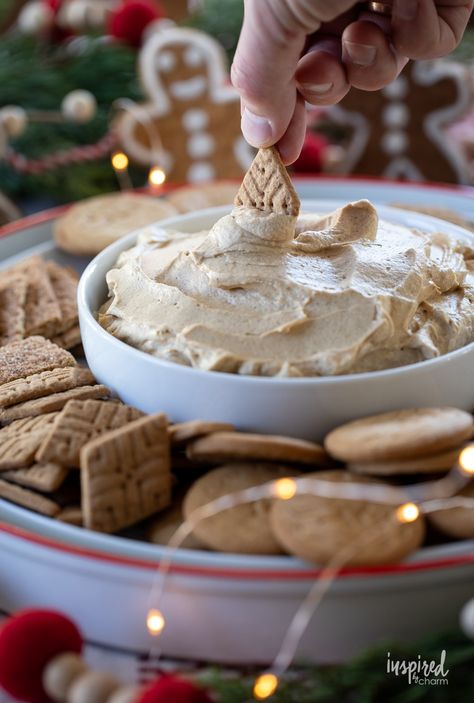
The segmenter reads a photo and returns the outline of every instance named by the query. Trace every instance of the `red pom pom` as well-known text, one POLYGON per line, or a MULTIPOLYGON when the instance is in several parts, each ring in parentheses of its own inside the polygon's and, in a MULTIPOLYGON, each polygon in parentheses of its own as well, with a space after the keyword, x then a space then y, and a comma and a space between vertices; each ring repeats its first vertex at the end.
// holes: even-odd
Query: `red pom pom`
POLYGON ((158 3, 151 0, 125 0, 111 16, 108 25, 108 33, 115 38, 136 47, 140 46, 143 33, 148 24, 165 16, 164 11, 158 3))
POLYGON ((57 655, 64 652, 81 653, 83 641, 80 632, 71 620, 58 612, 43 610, 24 610, 7 621, 0 631, 0 687, 15 698, 30 703, 46 703, 50 700, 42 687, 42 674, 47 664, 57 655))
POLYGON ((313 173, 320 172, 323 166, 325 153, 327 149, 328 143, 325 137, 308 130, 305 139, 302 151, 299 157, 293 166, 295 171, 301 173, 313 173))
POLYGON ((147 688, 138 699, 136 703, 213 703, 206 691, 190 682, 174 676, 169 676, 165 675, 156 682, 147 688))

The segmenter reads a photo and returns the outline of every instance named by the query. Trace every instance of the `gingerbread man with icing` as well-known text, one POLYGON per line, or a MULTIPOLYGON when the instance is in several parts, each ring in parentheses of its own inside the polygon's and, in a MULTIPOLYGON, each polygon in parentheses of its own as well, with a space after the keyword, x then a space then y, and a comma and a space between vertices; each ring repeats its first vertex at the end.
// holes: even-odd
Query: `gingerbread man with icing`
POLYGON ((425 180, 466 184, 470 183, 469 165, 465 156, 457 145, 447 137, 445 130, 448 125, 463 116, 471 104, 472 92, 464 66, 444 61, 419 61, 410 63, 404 71, 394 82, 378 92, 368 93, 353 89, 339 105, 331 108, 332 118, 352 128, 352 137, 340 170, 346 173, 364 174, 389 178, 419 181, 425 180))
POLYGON ((240 102, 238 94, 228 82, 223 50, 215 40, 198 30, 170 27, 159 31, 148 39, 140 53, 140 72, 148 102, 129 109, 118 121, 118 132, 124 149, 131 158, 145 165, 159 165, 163 167, 170 182, 200 182, 223 178, 240 178, 251 162, 252 154, 240 132, 240 102))

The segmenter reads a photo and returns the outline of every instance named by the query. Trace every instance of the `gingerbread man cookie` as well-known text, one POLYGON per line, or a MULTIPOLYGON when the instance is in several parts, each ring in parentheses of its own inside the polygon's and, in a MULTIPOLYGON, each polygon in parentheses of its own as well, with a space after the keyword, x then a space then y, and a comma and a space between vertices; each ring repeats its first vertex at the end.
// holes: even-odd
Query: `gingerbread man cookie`
POLYGON ((162 30, 151 36, 142 49, 140 56, 140 74, 149 101, 126 112, 118 122, 118 132, 124 149, 132 158, 145 165, 160 164, 166 172, 169 181, 194 183, 223 178, 240 178, 250 163, 253 156, 240 131, 240 104, 238 94, 228 82, 224 53, 217 41, 197 30, 172 27, 162 30))
POLYGON ((339 171, 417 181, 426 180, 470 184, 469 165, 460 148, 446 136, 445 128, 468 110, 472 97, 472 90, 467 77, 467 69, 462 65, 444 61, 420 61, 410 63, 395 81, 380 91, 369 93, 353 89, 340 104, 331 109, 331 115, 338 122, 348 125, 352 130, 352 137, 339 171))

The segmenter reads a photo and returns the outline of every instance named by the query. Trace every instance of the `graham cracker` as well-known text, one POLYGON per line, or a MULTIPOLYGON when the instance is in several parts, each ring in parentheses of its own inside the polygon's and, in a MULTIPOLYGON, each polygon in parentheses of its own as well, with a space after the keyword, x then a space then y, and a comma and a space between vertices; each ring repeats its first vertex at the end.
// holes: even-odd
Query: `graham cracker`
POLYGON ((85 368, 77 367, 66 367, 43 371, 43 372, 15 380, 0 386, 0 408, 4 408, 27 401, 46 396, 80 386, 94 384, 95 380, 90 370, 85 368))
POLYGON ((77 299, 77 288, 78 278, 76 273, 71 268, 63 267, 52 261, 47 261, 46 266, 50 281, 60 309, 61 319, 55 330, 55 334, 59 335, 77 324, 78 315, 76 297, 77 299))
POLYGON ((37 461, 44 462, 54 462, 67 467, 80 467, 80 450, 88 442, 103 433, 117 429, 143 416, 142 412, 132 407, 115 403, 95 400, 70 400, 62 411, 38 450, 36 457, 37 461))
POLYGON ((169 506, 171 499, 170 447, 167 431, 167 418, 163 413, 141 418, 119 429, 110 432, 91 441, 82 448, 80 458, 81 467, 82 503, 85 527, 104 532, 113 532, 133 524, 169 506))
POLYGON ((28 467, 33 461, 35 454, 45 437, 48 433, 52 424, 57 417, 57 413, 51 413, 46 415, 30 418, 21 419, 0 430, 0 471, 5 471, 20 468, 28 467))
POLYGON ((9 483, 0 479, 0 497, 18 505, 28 508, 34 511, 47 516, 53 517, 59 513, 61 509, 57 503, 50 499, 34 492, 11 483, 9 483))
POLYGON ((16 275, 5 275, 0 278, 0 346, 20 340, 24 337, 25 329, 25 304, 28 285, 26 276, 20 274, 16 275))
POLYGON ((45 492, 52 492, 57 490, 63 483, 68 473, 68 469, 54 464, 35 464, 30 467, 6 472, 2 474, 2 478, 6 480, 25 487, 45 492))
POLYGON ((26 339, 12 343, 0 348, 0 385, 44 371, 61 367, 76 367, 76 361, 72 355, 51 342, 40 336, 33 336, 26 339))
POLYGON ((28 280, 28 287, 25 305, 25 336, 38 335, 52 336, 57 328, 61 321, 61 309, 50 279, 46 263, 40 256, 35 256, 18 265, 16 269, 25 273, 28 280))
POLYGON ((48 396, 31 400, 0 410, 0 422, 7 423, 22 418, 35 416, 60 410, 64 407, 69 400, 98 399, 103 399, 108 397, 110 393, 109 389, 102 385, 85 385, 85 386, 74 388, 61 392, 52 394, 48 396))
POLYGON ((60 347, 64 349, 72 349, 80 344, 81 344, 82 339, 79 325, 78 324, 71 327, 71 328, 52 338, 52 341, 60 347))
POLYGON ((234 201, 235 205, 248 207, 289 216, 298 216, 300 209, 300 201, 286 169, 276 148, 272 147, 259 150, 256 156, 244 178, 234 201))

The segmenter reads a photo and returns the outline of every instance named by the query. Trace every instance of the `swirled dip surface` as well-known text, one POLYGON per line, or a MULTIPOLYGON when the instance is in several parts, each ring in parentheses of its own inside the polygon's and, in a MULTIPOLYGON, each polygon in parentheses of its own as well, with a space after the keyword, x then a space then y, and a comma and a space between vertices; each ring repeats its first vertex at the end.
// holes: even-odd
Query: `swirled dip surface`
POLYGON ((239 207, 216 223, 211 231, 189 234, 152 228, 140 235, 138 245, 122 254, 114 268, 106 274, 110 297, 99 313, 100 322, 111 334, 146 352, 171 361, 203 369, 257 375, 304 376, 331 375, 383 369, 417 362, 444 354, 474 340, 474 250, 444 234, 428 234, 379 220, 369 202, 360 200, 328 216, 306 215, 296 218, 239 207))

